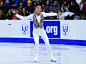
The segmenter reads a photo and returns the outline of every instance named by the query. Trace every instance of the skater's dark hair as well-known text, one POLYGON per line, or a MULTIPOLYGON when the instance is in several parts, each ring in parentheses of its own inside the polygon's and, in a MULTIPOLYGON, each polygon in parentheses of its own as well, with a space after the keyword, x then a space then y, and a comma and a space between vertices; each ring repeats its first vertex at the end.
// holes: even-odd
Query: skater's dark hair
POLYGON ((38 1, 36 4, 36 8, 38 6, 40 6, 42 7, 42 3, 38 1))

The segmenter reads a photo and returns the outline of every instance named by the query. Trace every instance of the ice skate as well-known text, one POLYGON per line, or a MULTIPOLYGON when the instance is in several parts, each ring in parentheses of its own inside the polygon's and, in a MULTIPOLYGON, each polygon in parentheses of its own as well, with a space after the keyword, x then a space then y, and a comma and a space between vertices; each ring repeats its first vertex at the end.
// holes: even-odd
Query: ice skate
POLYGON ((34 61, 37 62, 38 56, 37 52, 34 57, 34 61))
POLYGON ((52 62, 56 62, 56 60, 53 55, 52 52, 50 55, 49 53, 49 57, 51 61, 52 62))

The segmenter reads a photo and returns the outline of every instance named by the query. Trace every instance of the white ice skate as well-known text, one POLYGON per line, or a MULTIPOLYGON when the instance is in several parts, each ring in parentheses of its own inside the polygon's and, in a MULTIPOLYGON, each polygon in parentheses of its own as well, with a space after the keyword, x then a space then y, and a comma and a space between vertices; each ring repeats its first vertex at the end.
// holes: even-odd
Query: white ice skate
POLYGON ((38 58, 38 54, 36 53, 35 52, 34 61, 36 62, 38 58))
POLYGON ((50 59, 52 62, 56 62, 56 60, 53 55, 52 53, 50 54, 49 55, 50 59))

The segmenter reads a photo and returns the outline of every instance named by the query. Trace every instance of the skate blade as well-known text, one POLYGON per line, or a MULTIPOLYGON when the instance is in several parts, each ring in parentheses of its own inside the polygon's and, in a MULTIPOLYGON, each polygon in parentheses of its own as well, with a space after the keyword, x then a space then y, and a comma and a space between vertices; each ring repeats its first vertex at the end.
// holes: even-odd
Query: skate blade
POLYGON ((52 60, 51 60, 51 62, 57 62, 52 60))

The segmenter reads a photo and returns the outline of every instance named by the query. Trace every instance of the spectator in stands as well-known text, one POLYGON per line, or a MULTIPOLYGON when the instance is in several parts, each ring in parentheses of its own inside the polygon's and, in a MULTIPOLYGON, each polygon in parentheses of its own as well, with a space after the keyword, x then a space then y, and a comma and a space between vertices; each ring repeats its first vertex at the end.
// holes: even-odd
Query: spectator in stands
POLYGON ((12 0, 11 5, 14 6, 18 6, 18 3, 22 0, 12 0))
POLYGON ((10 4, 11 4, 11 1, 13 0, 5 0, 5 3, 10 4))
POLYGON ((46 5, 44 4, 46 4, 46 0, 39 0, 41 2, 42 1, 42 4, 46 5))
POLYGON ((64 20, 65 19, 65 15, 64 17, 62 10, 58 10, 57 19, 58 20, 64 20))
POLYGON ((67 12, 69 10, 68 6, 69 8, 67 1, 64 1, 61 8, 62 12, 67 12))
POLYGON ((9 3, 11 1, 9 0, 5 0, 5 3, 9 3))
MULTIPOLYGON (((39 3, 43 4, 42 0, 37 0, 37 2, 41 2, 39 3)), ((45 2, 46 4, 46 1, 45 2)))
POLYGON ((79 15, 80 11, 79 5, 74 1, 72 2, 71 3, 71 4, 69 8, 69 11, 75 13, 77 15, 79 15))
POLYGON ((0 2, 2 1, 4 0, 0 0, 0 2))
POLYGON ((52 2, 53 4, 53 0, 49 0, 51 4, 52 2))
POLYGON ((54 0, 54 5, 50 6, 50 11, 52 11, 56 13, 58 13, 59 8, 60 10, 60 5, 59 5, 57 0, 54 0))
POLYGON ((13 14, 11 10, 9 8, 8 12, 5 17, 6 20, 12 20, 13 14))
POLYGON ((4 20, 5 18, 2 10, 0 10, 0 20, 4 20))
POLYGON ((31 1, 33 6, 34 6, 35 9, 36 5, 36 2, 37 1, 33 0, 31 1))
POLYGON ((11 8, 12 13, 14 14, 14 11, 16 11, 16 8, 11 8))
POLYGON ((27 5, 27 1, 29 0, 22 0, 22 2, 26 5, 27 5))
POLYGON ((46 5, 44 7, 45 12, 48 13, 50 12, 50 1, 48 0, 46 1, 46 5))
MULTIPOLYGON (((19 9, 15 9, 17 10, 13 10, 13 13, 15 14, 15 12, 20 15, 21 15, 19 9)), ((21 20, 19 18, 14 15, 13 16, 12 19, 13 20, 21 20)))
MULTIPOLYGON (((50 1, 48 0, 46 1, 46 5, 44 7, 44 12, 49 13, 50 11, 50 1)), ((45 17, 45 19, 50 19, 50 17, 45 17)))
POLYGON ((28 16, 28 15, 25 8, 22 9, 22 14, 20 15, 24 16, 28 16))
POLYGON ((20 11, 20 15, 22 12, 22 10, 24 6, 23 2, 20 2, 20 4, 18 8, 20 11))
POLYGON ((3 1, 1 1, 0 10, 4 11, 2 12, 6 14, 8 10, 8 7, 5 5, 4 5, 3 1))
POLYGON ((34 6, 33 6, 31 1, 28 1, 27 3, 26 10, 28 14, 30 14, 34 12, 34 6))

